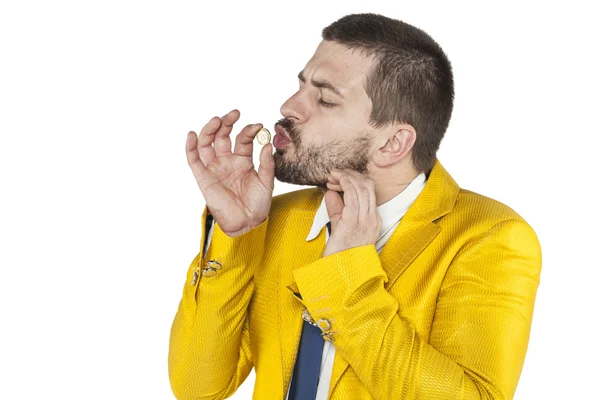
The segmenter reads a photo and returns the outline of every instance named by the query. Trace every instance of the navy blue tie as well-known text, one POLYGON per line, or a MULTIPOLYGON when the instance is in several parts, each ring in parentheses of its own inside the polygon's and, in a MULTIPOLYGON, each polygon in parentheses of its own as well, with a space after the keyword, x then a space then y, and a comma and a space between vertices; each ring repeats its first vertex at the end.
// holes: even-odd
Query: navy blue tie
MULTIPOLYGON (((308 322, 304 321, 295 367, 293 373, 292 382, 290 387, 289 400, 314 400, 316 397, 317 387, 319 379, 321 361, 323 349, 324 341, 321 335, 322 330, 308 322)), ((331 231, 331 223, 327 222, 327 227, 329 234, 331 231)), ((301 293, 294 293, 298 297, 302 300, 301 293)))

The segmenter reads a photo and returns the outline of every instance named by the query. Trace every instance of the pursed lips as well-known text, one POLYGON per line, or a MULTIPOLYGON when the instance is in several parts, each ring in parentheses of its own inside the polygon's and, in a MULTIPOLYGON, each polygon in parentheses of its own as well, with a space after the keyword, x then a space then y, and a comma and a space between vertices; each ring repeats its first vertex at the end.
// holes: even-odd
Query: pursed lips
POLYGON ((291 139, 289 135, 285 129, 280 124, 276 124, 275 127, 275 133, 283 136, 287 138, 287 139, 291 141, 291 139))

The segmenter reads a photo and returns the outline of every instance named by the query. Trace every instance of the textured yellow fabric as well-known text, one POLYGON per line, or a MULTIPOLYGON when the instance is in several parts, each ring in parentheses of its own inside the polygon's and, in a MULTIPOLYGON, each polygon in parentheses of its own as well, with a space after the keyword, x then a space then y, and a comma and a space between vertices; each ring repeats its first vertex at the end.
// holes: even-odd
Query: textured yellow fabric
MULTIPOLYGON (((541 247, 531 226, 511 208, 491 198, 460 188, 437 159, 423 189, 379 254, 374 245, 360 246, 321 258, 325 245, 325 229, 311 242, 305 240, 323 195, 317 187, 274 196, 268 219, 260 226, 234 239, 224 234, 215 222, 211 244, 204 259, 202 246, 189 267, 182 297, 171 330, 168 364, 171 387, 177 399, 222 399, 230 397, 255 367, 256 377, 253 399, 283 399, 290 382, 302 328, 301 310, 306 306, 314 319, 328 319, 336 350, 329 392, 329 399, 513 399, 526 354, 535 298, 541 271, 541 247), (191 286, 193 272, 215 258, 223 265, 214 277, 202 276, 191 286), (303 301, 292 294, 300 291, 303 301)), ((203 228, 207 213, 206 206, 201 218, 203 228)))

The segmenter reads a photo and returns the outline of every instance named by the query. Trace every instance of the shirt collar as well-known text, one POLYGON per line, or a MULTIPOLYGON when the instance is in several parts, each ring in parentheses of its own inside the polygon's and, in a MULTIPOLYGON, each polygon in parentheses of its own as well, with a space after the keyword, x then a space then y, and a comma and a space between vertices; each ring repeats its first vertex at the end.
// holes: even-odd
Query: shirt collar
MULTIPOLYGON (((382 220, 382 225, 378 239, 382 237, 401 219, 415 199, 416 199, 425 185, 426 177, 424 172, 420 172, 405 189, 387 202, 378 206, 377 209, 382 220)), ((315 214, 312 226, 306 239, 308 241, 312 240, 317 237, 320 232, 329 220, 325 202, 325 196, 323 196, 321 203, 315 214)))

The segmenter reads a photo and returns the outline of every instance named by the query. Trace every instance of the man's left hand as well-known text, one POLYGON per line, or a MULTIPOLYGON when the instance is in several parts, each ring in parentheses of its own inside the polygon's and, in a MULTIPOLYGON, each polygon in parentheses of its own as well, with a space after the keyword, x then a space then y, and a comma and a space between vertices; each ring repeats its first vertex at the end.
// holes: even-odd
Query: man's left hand
POLYGON ((328 240, 322 257, 352 248, 376 243, 382 224, 382 220, 378 212, 377 207, 374 182, 369 178, 356 171, 346 169, 342 170, 332 169, 330 180, 327 185, 328 189, 325 195, 326 206, 331 223, 331 234, 328 240), (343 201, 338 192, 342 191, 344 195, 343 201))

